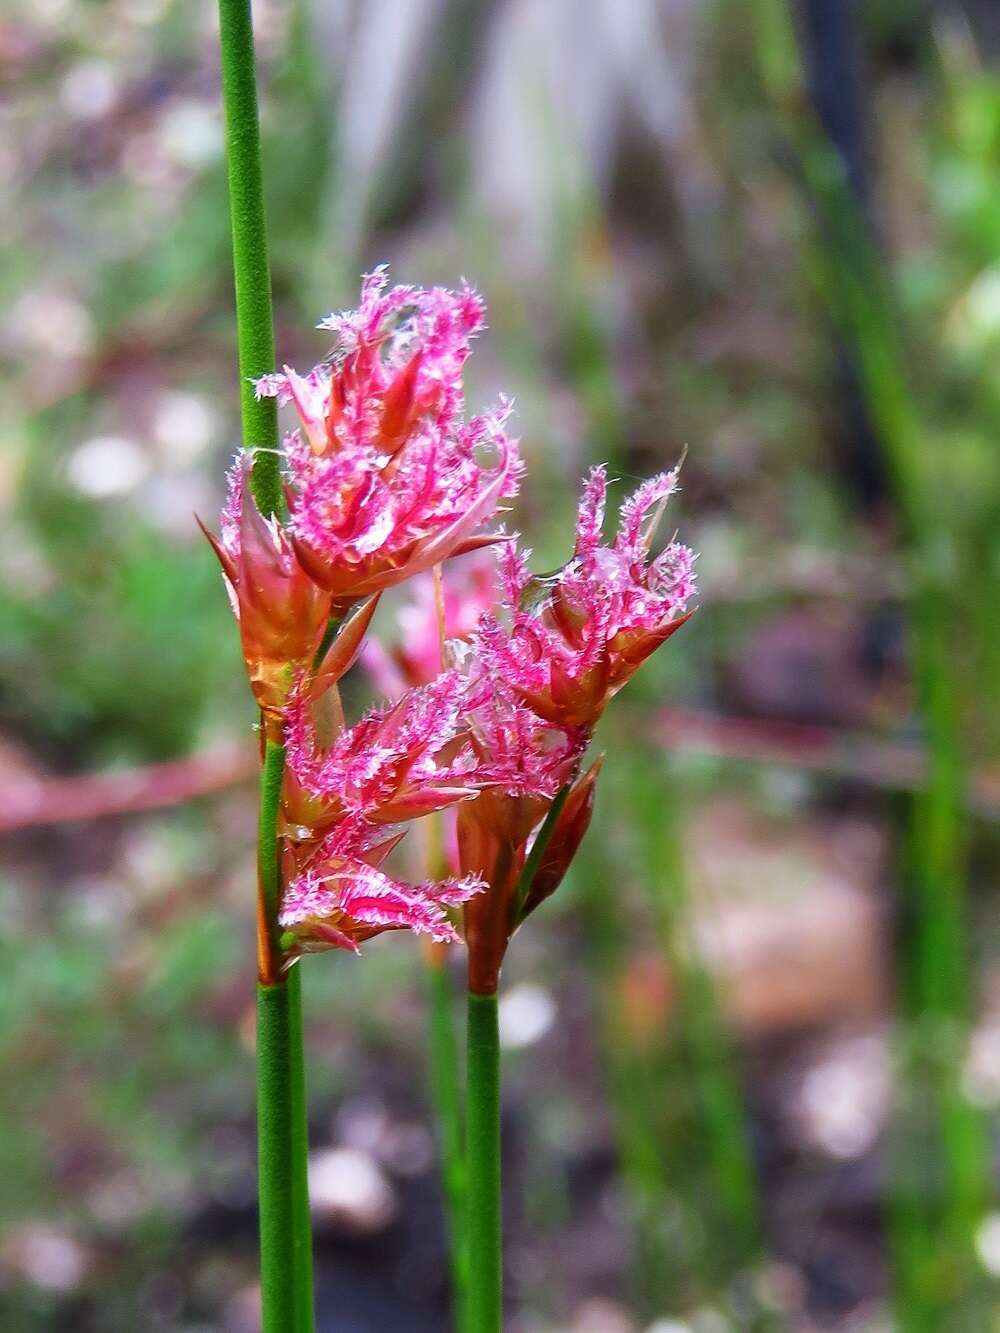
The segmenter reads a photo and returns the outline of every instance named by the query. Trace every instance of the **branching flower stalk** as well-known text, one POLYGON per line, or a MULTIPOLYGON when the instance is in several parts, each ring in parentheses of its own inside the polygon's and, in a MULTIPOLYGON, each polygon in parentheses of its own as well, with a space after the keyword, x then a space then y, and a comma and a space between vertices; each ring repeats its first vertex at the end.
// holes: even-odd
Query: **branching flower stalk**
POLYGON ((500 1076, 497 1001, 501 964, 513 932, 558 886, 588 827, 601 760, 582 770, 583 756, 602 710, 648 655, 684 623, 693 589, 693 554, 673 541, 653 558, 651 547, 662 508, 677 486, 677 471, 652 479, 623 503, 616 541, 605 545, 601 537, 607 478, 597 467, 586 482, 572 559, 552 576, 533 578, 514 538, 484 527, 519 487, 522 470, 516 441, 508 435, 509 404, 466 419, 462 369, 485 312, 476 292, 393 286, 382 268, 364 278, 359 307, 323 321, 336 340, 329 359, 304 376, 290 369, 257 377, 255 395, 293 405, 300 423, 274 450, 288 513, 266 508, 257 470, 264 456, 245 449, 233 465, 218 535, 209 534, 238 624, 249 683, 261 711, 263 751, 259 893, 262 1290, 266 1333, 310 1328, 306 1255, 305 1116, 296 962, 303 954, 333 950, 359 953, 361 944, 385 931, 409 929, 440 945, 458 942, 461 921, 468 953, 468 1041, 465 1192, 462 1198, 456 1151, 463 1135, 447 988, 436 992, 435 1086, 441 1111, 453 1234, 458 1326, 466 1333, 498 1333, 501 1322, 500 1076), (392 654, 365 640, 382 593, 411 578, 417 598, 402 614, 404 643, 392 654), (350 725, 337 686, 361 653, 387 700, 350 725), (416 881, 400 878, 393 857, 411 823, 423 819, 427 853, 416 881), (474 551, 456 595, 441 563, 474 551))

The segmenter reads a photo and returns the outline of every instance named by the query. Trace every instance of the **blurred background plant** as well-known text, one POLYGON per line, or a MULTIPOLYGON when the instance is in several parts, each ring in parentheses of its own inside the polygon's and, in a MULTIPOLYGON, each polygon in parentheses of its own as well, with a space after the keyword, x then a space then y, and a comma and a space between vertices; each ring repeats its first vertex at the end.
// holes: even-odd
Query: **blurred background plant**
MULTIPOLYGON (((685 444, 683 534, 699 551, 703 610, 633 687, 604 731, 609 758, 591 834, 569 883, 513 957, 502 1015, 508 1062, 510 1327, 518 1333, 710 1333, 763 1328, 871 1333, 990 1328, 1000 1313, 1000 1222, 993 1177, 1000 1084, 999 770, 1000 402, 992 370, 1000 345, 1000 29, 990 4, 658 0, 336 3, 274 0, 256 5, 280 357, 305 364, 322 346, 310 323, 353 298, 358 272, 385 258, 401 281, 476 281, 492 320, 472 365, 474 402, 510 389, 535 479, 513 517, 546 568, 563 559, 579 475, 598 458, 626 481, 675 461, 685 444)), ((0 1132, 0 1305, 9 1330, 254 1329, 251 905, 252 713, 212 562, 190 517, 216 511, 222 466, 238 440, 226 206, 212 8, 153 0, 13 2, 0 17, 2 462, 0 466, 0 827, 4 828, 0 1132)), ((373 944, 365 969, 307 964, 320 1328, 438 1331, 446 1326, 447 1272, 423 1052, 420 955, 404 939, 373 944)))

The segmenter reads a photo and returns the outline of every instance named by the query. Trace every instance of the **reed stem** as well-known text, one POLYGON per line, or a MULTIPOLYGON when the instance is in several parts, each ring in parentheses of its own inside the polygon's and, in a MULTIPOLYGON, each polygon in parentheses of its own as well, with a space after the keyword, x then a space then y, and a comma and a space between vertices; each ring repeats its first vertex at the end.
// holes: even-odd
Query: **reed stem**
POLYGON ((281 477, 276 449, 278 442, 277 403, 273 398, 256 399, 251 380, 274 370, 275 357, 270 274, 263 189, 254 42, 250 0, 219 0, 221 65, 236 304, 242 432, 244 446, 261 449, 254 462, 252 488, 259 508, 266 516, 282 509, 281 477))
POLYGON ((464 1119, 459 1070, 459 1052, 455 1023, 453 987, 448 967, 446 946, 434 945, 427 955, 424 971, 427 982, 430 1089, 436 1125, 448 1244, 453 1308, 452 1323, 455 1333, 465 1333, 468 1295, 468 1266, 465 1231, 466 1165, 464 1151, 464 1119))
POLYGON ((313 1333, 315 1326, 313 1287, 313 1263, 311 1219, 308 1180, 308 1106, 305 1073, 302 1008, 301 962, 291 969, 286 982, 288 997, 288 1037, 290 1088, 292 1112, 292 1163, 294 1198, 293 1238, 294 1250, 293 1256, 296 1333, 313 1333))
POLYGON ((284 975, 280 972, 276 922, 280 891, 277 827, 285 759, 285 746, 268 736, 261 775, 258 859, 258 948, 259 966, 257 1048, 258 1166, 263 1333, 314 1333, 311 1227, 307 1181, 308 1135, 302 1032, 300 964, 284 975))
POLYGON ((294 1176, 292 1172, 294 1104, 289 1092, 293 1078, 291 1046, 288 1040, 290 1017, 290 991, 286 982, 258 985, 257 1034, 258 1194, 259 1198, 260 1264, 263 1333, 299 1333, 301 1326, 296 1318, 297 1292, 295 1253, 296 1217, 294 1176))
MULTIPOLYGON (((297 969, 282 975, 277 920, 281 886, 277 828, 285 753, 280 734, 266 735, 260 790, 258 858, 258 965, 257 1086, 262 1315, 264 1333, 311 1333, 314 1327, 311 1240, 307 1177, 308 1137, 302 1039, 301 980, 297 969)), ((274 399, 256 399, 251 380, 274 370, 275 358, 270 274, 264 204, 254 40, 250 0, 219 0, 220 50, 233 254, 243 444, 257 450, 250 481, 255 501, 264 515, 282 512, 283 500, 279 461, 277 407, 274 399)))
POLYGON ((500 1083, 497 994, 468 993, 467 1114, 467 1160, 468 1164, 466 1230, 468 1249, 468 1313, 466 1333, 501 1333, 502 1271, 500 1136, 500 1083))

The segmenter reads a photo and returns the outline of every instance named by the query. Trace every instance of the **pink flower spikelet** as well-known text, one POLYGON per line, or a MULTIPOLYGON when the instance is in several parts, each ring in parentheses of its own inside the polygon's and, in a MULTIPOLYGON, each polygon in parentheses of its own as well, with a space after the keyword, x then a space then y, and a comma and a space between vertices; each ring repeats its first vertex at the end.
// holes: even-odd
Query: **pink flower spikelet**
POLYGON ((505 431, 511 405, 503 399, 494 411, 464 419, 463 372, 472 338, 484 325, 484 306, 475 291, 399 286, 388 289, 384 265, 364 279, 359 309, 329 317, 321 326, 333 330, 337 340, 332 359, 302 377, 291 369, 256 381, 257 393, 293 402, 301 423, 283 445, 290 484, 290 529, 301 563, 340 608, 493 538, 481 531, 505 498, 516 494, 522 469, 516 442, 505 431))
POLYGON ((377 844, 384 833, 356 819, 348 819, 331 832, 311 858, 307 869, 291 880, 284 893, 278 920, 279 926, 295 938, 287 943, 290 952, 296 954, 339 948, 357 953, 361 942, 387 930, 406 929, 429 935, 439 942, 456 942, 458 937, 448 917, 447 908, 458 908, 486 886, 475 876, 411 885, 389 876, 378 867, 398 838, 377 844))
POLYGON ((685 622, 687 603, 694 593, 694 553, 681 543, 670 542, 656 558, 650 558, 650 545, 662 507, 677 488, 677 470, 657 475, 639 487, 621 506, 618 535, 610 546, 601 537, 607 484, 604 467, 595 467, 585 483, 578 518, 574 556, 554 577, 533 580, 523 555, 512 547, 500 550, 502 592, 510 625, 506 630, 498 619, 485 619, 477 637, 477 651, 494 677, 507 681, 521 700, 541 717, 564 726, 593 727, 605 706, 650 654, 685 622))
POLYGON ((393 705, 371 711, 354 726, 342 732, 326 750, 320 750, 307 701, 298 697, 288 709, 286 727, 288 771, 285 792, 286 817, 290 824, 321 829, 346 816, 359 816, 376 825, 412 819, 471 797, 479 788, 476 763, 463 714, 467 685, 454 670, 406 693, 393 705))

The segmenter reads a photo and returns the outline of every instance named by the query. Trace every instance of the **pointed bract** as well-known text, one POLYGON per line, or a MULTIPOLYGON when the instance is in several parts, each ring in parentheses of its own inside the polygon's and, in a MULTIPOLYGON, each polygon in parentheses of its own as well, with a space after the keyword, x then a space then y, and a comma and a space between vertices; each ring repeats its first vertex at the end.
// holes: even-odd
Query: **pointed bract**
POLYGON ((281 525, 274 517, 266 518, 258 511, 249 483, 250 453, 240 456, 230 473, 228 497, 222 514, 220 538, 215 537, 201 525, 221 564, 232 608, 238 621, 244 658, 251 687, 262 711, 280 716, 297 675, 310 667, 322 639, 330 615, 330 597, 304 572, 281 525))
POLYGON ((596 791, 596 784, 603 762, 603 755, 599 757, 574 783, 554 825, 550 838, 526 893, 518 925, 559 887, 585 835, 591 821, 596 791))

